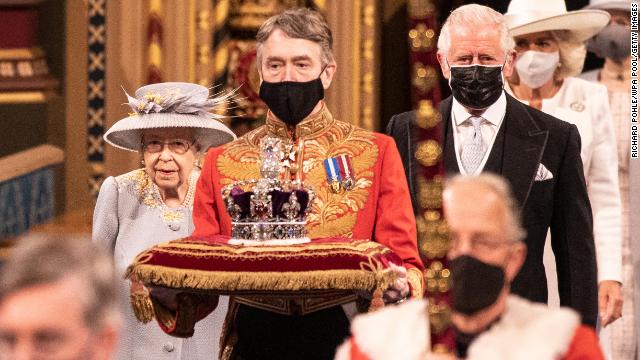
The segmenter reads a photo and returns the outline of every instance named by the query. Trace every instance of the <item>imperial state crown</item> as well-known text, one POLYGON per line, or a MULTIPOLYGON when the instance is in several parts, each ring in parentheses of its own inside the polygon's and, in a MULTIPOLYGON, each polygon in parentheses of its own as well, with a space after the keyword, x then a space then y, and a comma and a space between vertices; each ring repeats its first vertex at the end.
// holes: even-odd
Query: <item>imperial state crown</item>
POLYGON ((260 142, 261 152, 260 179, 243 180, 235 182, 226 186, 222 189, 222 196, 225 202, 227 211, 232 221, 232 237, 229 244, 246 244, 283 245, 309 242, 305 232, 306 216, 311 209, 315 194, 312 188, 304 185, 301 181, 284 181, 279 179, 284 155, 282 140, 274 137, 266 137, 260 142))

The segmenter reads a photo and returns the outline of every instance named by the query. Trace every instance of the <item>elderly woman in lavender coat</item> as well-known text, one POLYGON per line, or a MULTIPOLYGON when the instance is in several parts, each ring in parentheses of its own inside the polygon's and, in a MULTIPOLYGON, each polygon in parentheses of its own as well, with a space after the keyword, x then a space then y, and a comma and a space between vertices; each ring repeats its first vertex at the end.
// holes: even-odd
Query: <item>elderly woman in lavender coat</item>
MULTIPOLYGON (((107 178, 102 185, 94 212, 92 237, 94 241, 110 251, 114 256, 116 270, 122 274, 138 253, 156 244, 190 235, 193 231, 192 210, 195 186, 201 171, 197 165, 199 151, 233 140, 236 136, 207 110, 229 100, 230 94, 210 99, 208 89, 199 85, 186 83, 161 83, 144 86, 137 90, 134 97, 127 96, 133 112, 130 116, 117 122, 107 132, 104 137, 107 142, 116 147, 141 153, 142 168, 114 177, 107 178)), ((175 338, 165 334, 155 322, 144 324, 137 321, 129 301, 131 294, 147 291, 142 285, 123 280, 119 287, 121 305, 125 320, 116 358, 120 360, 149 359, 212 359, 217 357, 220 333, 228 300, 221 296, 217 311, 199 323, 192 338, 184 339, 175 338)))

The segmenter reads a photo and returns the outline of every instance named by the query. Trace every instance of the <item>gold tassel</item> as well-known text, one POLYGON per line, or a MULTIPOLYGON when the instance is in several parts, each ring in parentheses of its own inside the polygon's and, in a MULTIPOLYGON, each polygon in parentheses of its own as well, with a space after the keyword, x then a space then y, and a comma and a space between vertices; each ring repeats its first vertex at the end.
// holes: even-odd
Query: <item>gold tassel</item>
POLYGON ((148 290, 145 289, 144 291, 137 291, 130 294, 130 299, 132 308, 135 315, 138 321, 142 323, 148 323, 154 319, 154 311, 153 304, 149 296, 148 290))
POLYGON ((384 307, 383 293, 382 289, 378 287, 374 292, 373 294, 373 298, 370 304, 369 310, 367 311, 372 312, 378 310, 384 307))

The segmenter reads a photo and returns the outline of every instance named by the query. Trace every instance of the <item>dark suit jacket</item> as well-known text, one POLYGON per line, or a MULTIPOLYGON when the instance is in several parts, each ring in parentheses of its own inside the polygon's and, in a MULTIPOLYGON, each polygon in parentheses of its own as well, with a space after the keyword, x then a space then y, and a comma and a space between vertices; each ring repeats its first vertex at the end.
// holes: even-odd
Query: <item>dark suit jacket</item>
MULTIPOLYGON (((597 315, 597 274, 591 210, 586 187, 580 153, 581 146, 579 133, 575 125, 563 121, 523 104, 507 94, 506 113, 483 171, 496 173, 507 179, 520 206, 523 226, 527 232, 526 241, 528 252, 524 265, 512 285, 512 292, 533 301, 547 302, 547 287, 543 259, 543 252, 547 231, 551 228, 551 243, 556 258, 558 282, 561 305, 575 308, 582 316, 583 323, 595 326, 597 315), (553 174, 553 178, 545 181, 534 181, 538 167, 541 163, 553 174)), ((415 119, 414 111, 392 116, 386 131, 395 139, 404 163, 414 208, 417 212, 415 175, 419 173, 419 164, 414 159, 417 139, 413 130, 415 119)), ((443 148, 446 173, 450 176, 459 173, 454 146, 451 117, 452 97, 441 101, 440 107, 445 131, 445 142, 443 148)))

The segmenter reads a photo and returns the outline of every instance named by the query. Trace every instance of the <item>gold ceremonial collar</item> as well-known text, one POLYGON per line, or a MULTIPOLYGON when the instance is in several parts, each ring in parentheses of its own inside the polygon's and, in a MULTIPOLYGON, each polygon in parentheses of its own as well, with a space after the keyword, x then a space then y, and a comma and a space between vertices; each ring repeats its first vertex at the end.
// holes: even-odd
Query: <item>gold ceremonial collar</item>
MULTIPOLYGON (((299 123, 295 128, 295 138, 301 138, 315 135, 330 127, 335 121, 332 115, 323 102, 321 104, 321 109, 316 113, 309 116, 299 123)), ((268 111, 265 123, 267 130, 267 132, 281 138, 291 138, 287 125, 276 117, 271 111, 268 111)))

